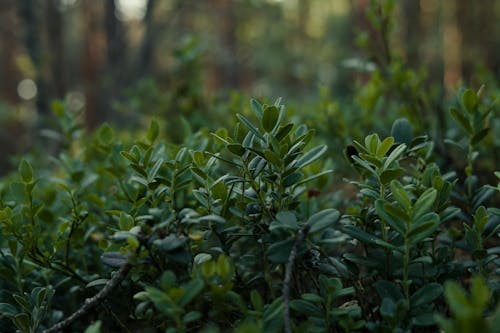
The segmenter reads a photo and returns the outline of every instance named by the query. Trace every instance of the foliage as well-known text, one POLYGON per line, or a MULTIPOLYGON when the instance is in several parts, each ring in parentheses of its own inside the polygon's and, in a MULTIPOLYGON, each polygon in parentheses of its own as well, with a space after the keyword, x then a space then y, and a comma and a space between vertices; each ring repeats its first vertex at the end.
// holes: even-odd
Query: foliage
POLYGON ((441 170, 434 150, 435 144, 427 135, 414 136, 411 122, 401 118, 392 125, 392 135, 382 139, 374 133, 346 148, 348 159, 360 177, 352 183, 359 188, 357 198, 335 208, 328 192, 332 170, 326 169, 328 148, 314 139, 314 130, 289 120, 280 99, 270 106, 252 99, 249 112, 236 115, 235 129, 199 130, 178 146, 163 141, 159 124, 153 120, 143 138, 130 143, 107 123, 89 136, 80 131, 78 116, 57 103, 53 105, 61 126, 50 136, 64 143, 49 167, 21 159, 16 180, 3 182, 0 200, 2 293, 0 306, 2 331, 49 332, 59 322, 75 330, 94 332, 120 330, 180 332, 192 331, 335 332, 371 331, 380 332, 436 330, 438 324, 447 331, 460 332, 462 321, 473 320, 495 329, 488 318, 498 305, 498 208, 490 204, 499 189, 494 185, 481 185, 474 173, 474 164, 493 110, 472 89, 459 92, 461 112, 451 107, 450 112, 464 130, 469 156, 464 179, 460 179, 461 170, 441 170), (468 302, 455 281, 466 283, 472 274, 472 300, 468 302), (443 319, 448 309, 445 297, 454 319, 443 319), (70 320, 74 311, 85 320, 70 320))

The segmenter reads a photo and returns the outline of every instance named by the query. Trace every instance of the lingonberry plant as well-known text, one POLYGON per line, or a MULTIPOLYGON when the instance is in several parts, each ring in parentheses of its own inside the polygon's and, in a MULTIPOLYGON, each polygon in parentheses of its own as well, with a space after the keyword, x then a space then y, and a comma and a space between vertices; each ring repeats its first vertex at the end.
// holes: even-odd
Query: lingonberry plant
POLYGON ((252 99, 249 113, 237 114, 234 129, 200 130, 178 146, 161 140, 160 124, 153 121, 143 138, 132 142, 106 124, 90 136, 80 132, 77 115, 57 103, 54 107, 62 128, 45 132, 61 143, 49 166, 28 157, 20 161, 18 174, 1 182, 0 211, 0 330, 7 332, 55 332, 68 330, 91 332, 367 332, 427 332, 432 331, 467 332, 471 324, 485 332, 499 332, 498 236, 500 213, 497 204, 498 184, 482 184, 473 166, 489 130, 489 119, 494 114, 479 93, 466 89, 459 94, 459 106, 451 109, 451 114, 466 135, 454 144, 466 152, 467 162, 464 170, 449 170, 434 152, 435 143, 428 135, 414 136, 411 123, 405 119, 396 120, 388 137, 371 134, 346 149, 347 157, 360 177, 352 182, 358 189, 355 198, 340 206, 328 194, 332 190, 327 147, 314 137, 314 130, 290 120, 280 100, 269 106, 252 99), (462 287, 472 290, 468 296, 462 287))

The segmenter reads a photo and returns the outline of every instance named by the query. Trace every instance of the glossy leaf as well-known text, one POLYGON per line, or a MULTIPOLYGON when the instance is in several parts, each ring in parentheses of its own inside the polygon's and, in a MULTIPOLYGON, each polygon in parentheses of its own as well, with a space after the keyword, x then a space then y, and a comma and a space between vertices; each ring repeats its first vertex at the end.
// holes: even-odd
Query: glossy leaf
POLYGON ((412 307, 417 307, 432 302, 440 296, 443 292, 443 287, 438 283, 428 283, 416 291, 410 298, 410 303, 412 307))
POLYGON ((277 107, 273 106, 269 106, 264 109, 264 110, 261 121, 263 129, 267 132, 271 132, 276 125, 278 120, 279 114, 277 107))

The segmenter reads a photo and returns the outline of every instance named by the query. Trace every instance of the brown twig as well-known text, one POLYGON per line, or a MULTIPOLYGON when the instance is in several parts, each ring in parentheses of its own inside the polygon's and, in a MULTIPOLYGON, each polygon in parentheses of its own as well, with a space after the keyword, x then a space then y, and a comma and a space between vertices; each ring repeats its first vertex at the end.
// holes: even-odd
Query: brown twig
POLYGON ((293 268, 295 258, 297 254, 297 250, 299 245, 303 240, 307 234, 309 230, 309 224, 304 224, 299 231, 297 235, 288 258, 288 262, 287 262, 284 281, 283 286, 284 308, 284 314, 283 312, 284 320, 284 327, 285 333, 292 333, 290 315, 290 286, 293 268))
POLYGON ((125 278, 130 270, 132 266, 129 264, 124 264, 120 269, 117 274, 110 279, 103 288, 97 294, 90 298, 87 298, 81 308, 76 311, 68 317, 43 332, 44 333, 53 333, 58 332, 69 326, 76 321, 86 314, 95 307, 99 305, 125 278))

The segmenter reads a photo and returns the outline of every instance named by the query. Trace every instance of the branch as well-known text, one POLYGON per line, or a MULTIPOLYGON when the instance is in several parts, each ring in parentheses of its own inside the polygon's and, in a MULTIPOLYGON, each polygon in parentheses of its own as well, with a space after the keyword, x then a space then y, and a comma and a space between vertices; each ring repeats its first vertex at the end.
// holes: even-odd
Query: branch
POLYGON ((290 286, 294 261, 297 254, 297 250, 299 245, 304 239, 308 232, 310 227, 308 224, 304 224, 299 231, 297 235, 288 258, 288 261, 286 266, 285 277, 283 286, 284 308, 284 314, 283 312, 284 320, 284 325, 285 333, 292 333, 290 315, 290 286))
POLYGON ((67 318, 44 331, 41 333, 53 333, 58 332, 66 328, 86 314, 95 307, 99 305, 125 278, 132 267, 130 264, 124 264, 120 269, 116 275, 112 277, 100 291, 94 296, 85 300, 83 306, 68 317, 67 318))

